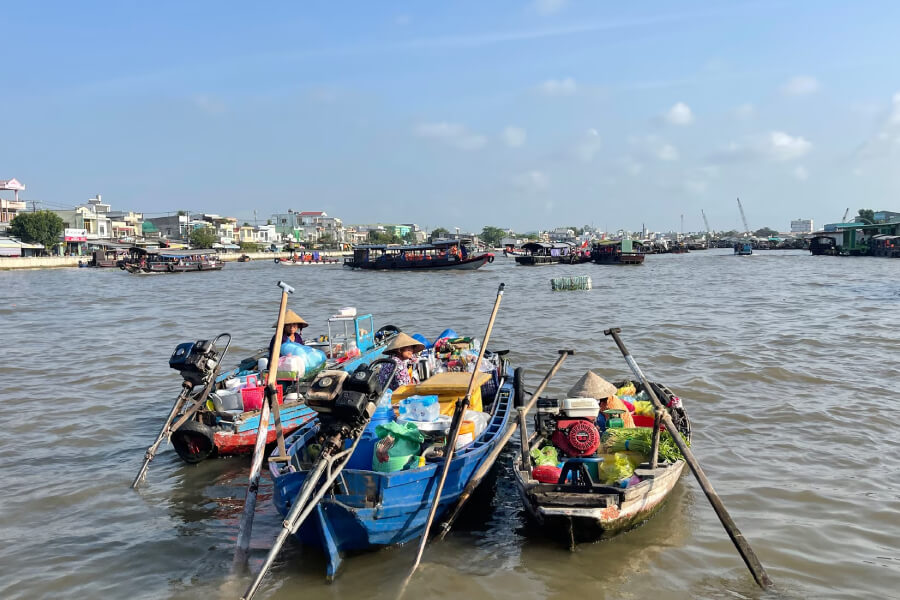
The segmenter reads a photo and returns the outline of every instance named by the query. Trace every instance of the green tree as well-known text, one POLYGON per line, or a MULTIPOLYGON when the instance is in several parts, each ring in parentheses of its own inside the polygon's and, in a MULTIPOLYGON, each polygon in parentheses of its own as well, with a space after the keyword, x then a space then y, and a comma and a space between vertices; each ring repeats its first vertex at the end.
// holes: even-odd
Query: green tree
POLYGON ((59 239, 64 230, 65 224, 60 216, 50 211, 42 210, 29 213, 21 213, 15 216, 10 223, 10 231, 13 236, 18 237, 28 243, 37 243, 42 244, 48 252, 59 243, 59 239))
POLYGON ((195 248, 212 248, 213 244, 217 242, 217 237, 214 230, 208 227, 198 227, 191 232, 189 237, 191 245, 195 248))
POLYGON ((870 224, 874 224, 875 220, 874 211, 871 209, 859 209, 857 219, 862 222, 870 224))
POLYGON ((480 235, 482 241, 486 244, 492 246, 497 246, 501 243, 502 238, 506 236, 506 231, 497 227, 491 226, 484 226, 480 235))
POLYGON ((177 216, 186 216, 186 211, 180 210, 178 211, 177 212, 177 216))
POLYGON ((402 238, 402 240, 410 244, 415 244, 417 240, 416 239, 415 233, 411 230, 410 229, 402 238))
POLYGON ((254 242, 244 241, 239 242, 240 249, 244 252, 260 252, 260 244, 254 242))
POLYGON ((763 238, 766 237, 777 236, 778 232, 776 230, 766 227, 760 229, 755 231, 754 234, 757 237, 763 238))
POLYGON ((400 244, 402 241, 399 237, 392 233, 385 232, 381 232, 373 230, 369 232, 369 242, 376 244, 400 244))
POLYGON ((449 236, 450 232, 446 229, 441 227, 439 227, 431 231, 430 238, 432 240, 441 238, 449 236))
POLYGON ((318 244, 323 247, 327 247, 332 245, 336 242, 331 234, 324 234, 318 237, 318 244))

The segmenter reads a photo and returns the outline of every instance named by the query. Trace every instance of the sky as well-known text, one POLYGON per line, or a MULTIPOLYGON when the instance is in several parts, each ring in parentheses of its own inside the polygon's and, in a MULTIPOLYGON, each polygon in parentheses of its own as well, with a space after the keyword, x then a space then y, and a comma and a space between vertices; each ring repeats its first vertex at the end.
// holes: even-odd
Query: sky
POLYGON ((288 210, 323 210, 348 224, 414 222, 424 227, 479 231, 485 224, 520 231, 589 225, 607 230, 702 231, 704 211, 713 230, 743 229, 736 199, 741 199, 750 229, 790 230, 790 220, 814 218, 817 228, 865 208, 900 211, 900 35, 900 3, 808 1, 633 3, 574 0, 476 1, 157 2, 5 2, 0 40, 0 179, 16 178, 28 187, 19 197, 48 208, 70 208, 99 193, 116 210, 136 210, 152 216, 178 210, 226 214, 251 223, 288 210))

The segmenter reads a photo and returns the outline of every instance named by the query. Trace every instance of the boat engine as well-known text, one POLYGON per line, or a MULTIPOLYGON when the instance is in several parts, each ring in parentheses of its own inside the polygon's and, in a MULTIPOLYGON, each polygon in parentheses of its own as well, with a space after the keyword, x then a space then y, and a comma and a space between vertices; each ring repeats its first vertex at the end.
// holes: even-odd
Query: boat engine
POLYGON ((597 400, 589 398, 568 398, 563 401, 555 413, 550 411, 545 407, 543 425, 550 437, 553 444, 566 455, 570 457, 581 457, 593 455, 600 446, 600 434, 595 424, 596 419, 599 412, 599 404, 597 400))
POLYGON ((207 376, 215 370, 219 361, 219 354, 216 350, 214 340, 197 340, 199 341, 179 344, 169 359, 169 366, 179 372, 184 380, 195 386, 203 384, 207 376))

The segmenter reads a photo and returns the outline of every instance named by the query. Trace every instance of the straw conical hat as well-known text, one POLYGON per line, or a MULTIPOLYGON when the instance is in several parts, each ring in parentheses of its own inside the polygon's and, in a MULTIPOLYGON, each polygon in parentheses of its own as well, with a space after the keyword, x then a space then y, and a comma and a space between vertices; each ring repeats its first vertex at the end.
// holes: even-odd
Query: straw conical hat
POLYGON ((618 389, 615 386, 590 370, 584 376, 580 378, 572 388, 568 391, 568 396, 572 398, 584 397, 601 400, 614 395, 618 389))
POLYGON ((413 347, 415 353, 421 352, 425 347, 423 344, 405 333, 399 332, 394 338, 385 350, 384 353, 390 353, 403 348, 409 347, 413 347))
MULTIPOLYGON (((309 325, 307 322, 291 309, 286 309, 285 315, 284 324, 298 324, 301 329, 309 325)), ((271 327, 276 328, 277 326, 277 322, 271 327)))

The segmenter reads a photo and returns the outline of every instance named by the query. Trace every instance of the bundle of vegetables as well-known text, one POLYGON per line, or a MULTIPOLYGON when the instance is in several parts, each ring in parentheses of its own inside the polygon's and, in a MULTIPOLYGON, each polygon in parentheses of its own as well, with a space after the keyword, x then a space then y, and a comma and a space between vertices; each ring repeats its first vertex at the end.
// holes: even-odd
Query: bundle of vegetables
MULTIPOLYGON (((652 428, 642 428, 624 429, 614 428, 606 430, 601 438, 605 451, 611 453, 625 451, 632 451, 639 452, 649 457, 652 445, 652 428)), ((660 459, 671 462, 684 458, 668 431, 662 431, 660 436, 659 453, 660 459)), ((685 439, 686 444, 690 445, 689 441, 685 439)))
POLYGON ((636 415, 647 416, 651 417, 655 414, 652 402, 650 401, 635 400, 633 403, 635 409, 634 412, 636 415))

